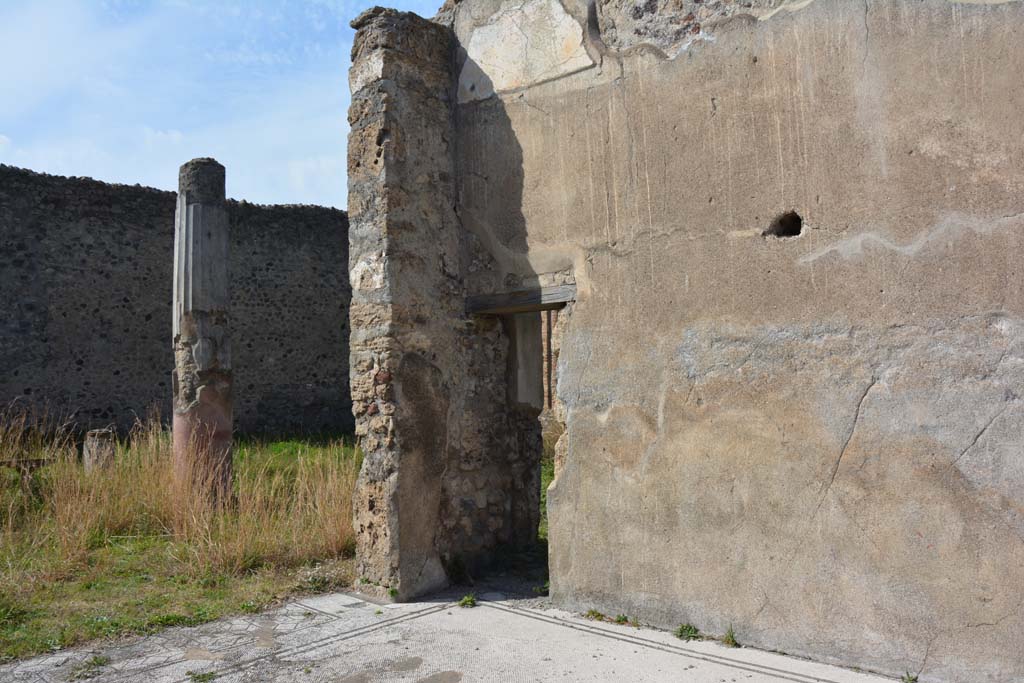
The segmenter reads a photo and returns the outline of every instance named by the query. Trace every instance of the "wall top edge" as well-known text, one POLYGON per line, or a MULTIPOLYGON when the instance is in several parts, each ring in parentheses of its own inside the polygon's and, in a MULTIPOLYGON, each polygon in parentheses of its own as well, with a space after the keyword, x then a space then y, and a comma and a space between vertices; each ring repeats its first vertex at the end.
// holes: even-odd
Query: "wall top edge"
MULTIPOLYGON (((138 184, 112 183, 85 176, 68 176, 37 171, 22 167, 0 163, 0 173, 15 175, 28 179, 37 179, 72 185, 91 185, 103 190, 126 190, 143 194, 151 194, 165 197, 169 199, 177 195, 176 191, 166 190, 138 184)), ((243 199, 228 198, 226 203, 249 207, 271 209, 302 209, 328 212, 347 215, 347 211, 336 207, 301 203, 267 204, 256 203, 243 199)))

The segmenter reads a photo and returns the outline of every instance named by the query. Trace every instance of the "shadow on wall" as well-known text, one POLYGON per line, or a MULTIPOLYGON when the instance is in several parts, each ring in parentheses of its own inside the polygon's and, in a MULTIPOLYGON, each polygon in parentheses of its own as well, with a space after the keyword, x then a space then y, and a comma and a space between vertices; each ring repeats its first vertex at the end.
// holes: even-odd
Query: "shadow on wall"
MULTIPOLYGON (((544 405, 542 313, 536 311, 511 314, 474 316, 470 366, 478 377, 470 378, 464 431, 470 459, 476 446, 480 449, 490 480, 501 484, 477 493, 478 499, 487 496, 489 515, 485 529, 499 524, 492 539, 466 539, 471 546, 498 546, 497 552, 486 553, 499 564, 522 568, 522 559, 536 556, 541 495, 542 424, 539 419, 544 405), (509 548, 516 549, 512 557, 504 550, 509 548), (471 381, 482 377, 491 381, 471 381)), ((522 210, 524 180, 522 148, 501 99, 493 96, 485 100, 455 104, 457 208, 462 226, 463 269, 468 295, 498 294, 539 288, 539 275, 529 268, 527 226, 522 210), (474 138, 473 131, 487 130, 486 137, 474 138)), ((456 70, 475 74, 468 88, 493 92, 487 75, 459 49, 456 70)), ((457 100, 469 99, 460 91, 457 100)))

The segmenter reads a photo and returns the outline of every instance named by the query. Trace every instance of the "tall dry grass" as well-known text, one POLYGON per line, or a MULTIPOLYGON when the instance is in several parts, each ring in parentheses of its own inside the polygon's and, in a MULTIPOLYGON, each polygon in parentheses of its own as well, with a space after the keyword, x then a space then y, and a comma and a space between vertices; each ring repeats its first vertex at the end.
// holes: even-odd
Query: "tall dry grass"
POLYGON ((343 555, 352 550, 351 498, 360 461, 341 441, 302 450, 282 463, 280 458, 261 457, 260 443, 243 449, 247 457, 235 457, 234 497, 230 505, 219 505, 199 488, 174 483, 170 438, 157 419, 138 424, 127 439, 118 444, 113 466, 87 472, 79 462, 68 429, 44 430, 27 415, 0 415, 0 458, 47 457, 55 462, 37 471, 30 487, 14 486, 9 478, 5 480, 0 517, 0 573, 26 572, 45 564, 48 571, 60 573, 88 561, 89 552, 115 539, 133 535, 167 538, 175 560, 191 575, 238 574, 264 566, 293 567, 343 555))
POLYGON ((29 459, 45 459, 61 457, 75 448, 70 420, 62 419, 45 408, 31 409, 16 401, 0 409, 0 462, 13 462, 29 459))

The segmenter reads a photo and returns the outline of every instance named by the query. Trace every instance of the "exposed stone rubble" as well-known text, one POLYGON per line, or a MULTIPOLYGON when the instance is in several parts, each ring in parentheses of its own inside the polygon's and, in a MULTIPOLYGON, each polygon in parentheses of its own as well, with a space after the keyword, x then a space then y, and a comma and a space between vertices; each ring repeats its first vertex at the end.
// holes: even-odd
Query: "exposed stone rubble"
POLYGON ((673 55, 682 47, 709 31, 713 23, 729 17, 741 15, 762 16, 786 4, 790 0, 596 0, 597 20, 601 38, 608 47, 619 51, 643 44, 656 46, 669 55, 673 55))
POLYGON ((460 224, 455 212, 451 101, 453 50, 451 30, 412 15, 377 8, 366 12, 352 23, 358 31, 353 48, 351 126, 349 145, 351 312, 351 382, 356 428, 365 457, 353 506, 363 587, 374 586, 400 600, 420 594, 480 565, 499 544, 531 542, 536 533, 540 451, 538 407, 519 408, 509 403, 508 371, 511 321, 466 317, 460 224))

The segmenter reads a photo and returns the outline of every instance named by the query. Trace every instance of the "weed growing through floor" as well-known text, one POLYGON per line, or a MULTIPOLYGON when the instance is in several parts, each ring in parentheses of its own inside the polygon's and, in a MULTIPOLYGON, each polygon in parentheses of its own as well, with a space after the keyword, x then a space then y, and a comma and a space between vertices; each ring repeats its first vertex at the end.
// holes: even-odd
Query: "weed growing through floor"
POLYGON ((388 594, 392 599, 397 598, 399 593, 397 589, 392 587, 388 589, 388 594))
POLYGON ((736 638, 735 632, 731 624, 722 639, 722 643, 728 647, 735 648, 741 647, 736 638))
POLYGON ((477 600, 474 594, 467 594, 459 601, 458 605, 463 608, 472 608, 477 606, 477 600))
POLYGON ((906 672, 901 678, 901 683, 918 683, 918 674, 913 674, 906 672))
POLYGON ((702 636, 698 628, 691 624, 687 623, 683 624, 680 624, 674 632, 674 635, 678 638, 685 641, 700 640, 702 636))
POLYGON ((615 617, 614 622, 617 624, 624 625, 629 623, 629 616, 622 614, 620 614, 615 617))
POLYGON ((585 618, 598 621, 602 621, 606 620, 606 616, 601 612, 595 609, 590 609, 584 614, 585 618))
POLYGON ((186 674, 191 682, 192 683, 209 683, 217 678, 217 674, 214 672, 208 672, 198 673, 200 672, 187 671, 186 674))
POLYGON ((548 596, 550 592, 550 580, 546 580, 542 586, 536 586, 532 589, 535 594, 541 596, 548 596))
POLYGON ((58 650, 91 639, 151 633, 164 627, 195 625, 229 614, 256 611, 293 593, 333 590, 351 581, 353 540, 350 505, 360 458, 351 446, 339 441, 240 442, 235 445, 234 506, 216 507, 204 497, 173 488, 169 437, 156 420, 139 426, 119 445, 112 467, 87 473, 79 463, 70 430, 11 411, 0 411, 0 460, 45 458, 53 463, 35 470, 27 483, 15 471, 0 467, 0 661, 58 650))
POLYGON ((101 675, 101 669, 110 663, 109 657, 96 655, 87 659, 75 666, 70 676, 70 680, 87 680, 101 675))

